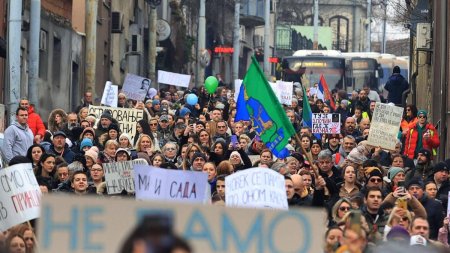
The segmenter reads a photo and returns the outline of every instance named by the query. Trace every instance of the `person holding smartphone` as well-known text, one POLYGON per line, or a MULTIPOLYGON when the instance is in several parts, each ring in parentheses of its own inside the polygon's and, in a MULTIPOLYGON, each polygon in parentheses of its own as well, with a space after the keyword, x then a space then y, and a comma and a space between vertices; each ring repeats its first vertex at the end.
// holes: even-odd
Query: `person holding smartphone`
MULTIPOLYGON (((399 181, 400 182, 404 183, 405 179, 405 172, 403 168, 397 167, 391 167, 388 171, 388 172, 387 176, 390 181, 390 183, 386 184, 385 187, 385 192, 387 193, 394 192, 398 187, 402 187, 402 186, 399 186, 399 181)), ((406 191, 403 184, 403 186, 402 190, 404 192, 406 192, 406 191)))

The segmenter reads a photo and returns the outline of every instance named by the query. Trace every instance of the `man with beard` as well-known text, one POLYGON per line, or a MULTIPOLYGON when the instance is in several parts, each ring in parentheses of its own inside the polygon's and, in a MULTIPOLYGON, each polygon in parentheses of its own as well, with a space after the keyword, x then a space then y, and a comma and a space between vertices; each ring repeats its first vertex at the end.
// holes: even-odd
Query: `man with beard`
POLYGON ((344 126, 343 133, 345 136, 350 135, 356 138, 360 136, 361 136, 361 134, 356 128, 356 119, 352 117, 348 117, 345 121, 344 126))
MULTIPOLYGON (((103 112, 100 117, 100 121, 98 122, 96 132, 95 130, 95 135, 97 138, 103 134, 108 132, 109 125, 110 126, 113 122, 113 117, 112 116, 110 111, 108 110, 107 110, 103 112)), ((118 123, 116 122, 114 122, 114 123, 118 123)))
POLYGON ((429 150, 425 149, 421 149, 418 153, 416 161, 416 166, 408 172, 407 171, 406 180, 409 180, 415 177, 421 178, 423 180, 432 179, 433 173, 433 167, 431 163, 431 153, 429 150))
POLYGON ((358 107, 358 106, 362 108, 362 112, 370 113, 370 100, 366 91, 365 90, 361 90, 359 93, 359 95, 358 100, 357 100, 354 108, 358 107))
MULTIPOLYGON (((327 149, 333 154, 335 154, 339 152, 340 144, 340 139, 341 139, 339 134, 328 134, 327 137, 327 149)), ((339 162, 335 160, 337 164, 339 162)))
POLYGON ((424 149, 430 150, 432 152, 433 156, 429 157, 432 159, 434 155, 436 155, 436 150, 440 144, 439 136, 437 131, 433 124, 427 122, 427 112, 424 110, 419 110, 417 116, 418 120, 417 123, 410 127, 406 134, 404 154, 408 156, 409 158, 414 159, 418 153, 419 150, 424 149))
POLYGON ((343 138, 343 143, 340 147, 339 150, 340 151, 332 156, 334 156, 334 160, 336 165, 342 165, 342 164, 345 160, 352 149, 356 147, 356 139, 352 135, 348 135, 343 138))

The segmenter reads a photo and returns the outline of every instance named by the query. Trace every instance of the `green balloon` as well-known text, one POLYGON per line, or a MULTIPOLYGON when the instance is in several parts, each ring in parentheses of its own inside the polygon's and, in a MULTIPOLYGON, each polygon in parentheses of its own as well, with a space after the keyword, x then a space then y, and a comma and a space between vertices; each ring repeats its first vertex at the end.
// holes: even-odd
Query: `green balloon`
POLYGON ((209 94, 213 94, 216 90, 218 86, 218 82, 219 83, 217 78, 213 76, 209 76, 205 81, 205 88, 209 94))

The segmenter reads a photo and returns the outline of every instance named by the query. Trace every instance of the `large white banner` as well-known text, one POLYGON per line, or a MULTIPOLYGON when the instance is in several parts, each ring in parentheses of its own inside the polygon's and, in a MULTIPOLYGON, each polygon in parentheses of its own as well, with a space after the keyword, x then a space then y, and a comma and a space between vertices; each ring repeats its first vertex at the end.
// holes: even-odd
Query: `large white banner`
POLYGON ((143 119, 143 110, 124 108, 118 108, 99 106, 94 106, 90 105, 88 114, 95 114, 99 120, 104 110, 108 110, 112 113, 112 117, 118 121, 120 129, 121 129, 122 133, 126 133, 130 135, 133 141, 136 131, 136 125, 137 121, 143 119))
POLYGON ((208 195, 210 186, 207 180, 207 174, 202 172, 190 171, 185 171, 162 169, 146 165, 134 165, 136 199, 151 200, 181 201, 184 202, 203 202, 208 199, 208 195))
POLYGON ((400 125, 403 113, 403 108, 377 102, 375 108, 370 127, 368 138, 368 143, 373 146, 377 147, 379 146, 385 149, 391 150, 395 150, 395 146, 397 142, 400 125))
POLYGON ((36 180, 31 163, 26 164, 19 164, 5 168, 0 170, 0 232, 5 231, 9 228, 16 225, 39 217, 41 194, 40 188, 36 180))
POLYGON ((122 92, 125 93, 128 99, 132 99, 134 100, 141 101, 145 100, 146 95, 148 95, 151 88, 151 80, 145 77, 138 76, 133 74, 127 74, 122 88, 122 92))
POLYGON ((284 176, 270 169, 257 167, 259 168, 254 168, 243 170, 228 176, 225 179, 225 192, 226 206, 237 207, 250 207, 265 208, 282 209, 287 210, 288 208, 287 197, 285 187, 285 181, 284 176))
POLYGON ((188 88, 188 87, 190 83, 191 75, 181 74, 158 70, 158 83, 168 84, 171 85, 188 88))
POLYGON ((145 165, 145 162, 140 159, 136 159, 136 160, 120 162, 104 163, 103 166, 105 173, 105 179, 106 187, 108 194, 120 194, 124 190, 130 193, 134 193, 135 191, 134 176, 134 172, 133 165, 140 164, 145 165))
MULTIPOLYGON (((326 214, 324 210, 304 207, 287 211, 229 208, 212 205, 196 205, 184 203, 174 203, 145 201, 136 201, 129 199, 114 199, 79 197, 75 198, 67 195, 46 195, 43 199, 41 217, 38 224, 39 252, 65 252, 78 253, 101 252, 119 252, 127 240, 139 225, 146 221, 155 226, 169 227, 168 232, 164 238, 171 239, 174 233, 186 241, 192 248, 192 252, 203 253, 254 253, 295 252, 323 252, 323 238, 326 226, 326 214)), ((134 242, 142 238, 151 238, 140 233, 142 237, 136 238, 134 242)), ((139 252, 152 252, 147 247, 139 252)), ((150 245, 151 241, 144 241, 144 245, 150 245)), ((139 245, 132 241, 131 245, 139 245)), ((168 249, 166 252, 175 252, 168 249)), ((138 252, 136 250, 126 252, 138 252)))

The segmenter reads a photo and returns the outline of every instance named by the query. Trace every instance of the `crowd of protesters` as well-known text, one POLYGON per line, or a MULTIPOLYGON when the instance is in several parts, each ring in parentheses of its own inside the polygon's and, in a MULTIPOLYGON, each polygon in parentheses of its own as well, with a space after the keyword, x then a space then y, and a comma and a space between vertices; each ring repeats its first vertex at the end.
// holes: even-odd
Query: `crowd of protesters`
MULTIPOLYGON (((303 89, 294 87, 292 106, 285 106, 286 114, 300 138, 292 137, 287 147, 291 153, 287 158, 277 159, 266 147, 253 128, 251 121, 235 122, 236 108, 233 90, 221 85, 213 94, 208 94, 204 87, 180 91, 174 86, 162 89, 154 96, 142 102, 129 100, 124 93, 118 93, 118 107, 143 109, 145 118, 137 122, 137 133, 134 138, 122 132, 116 119, 106 110, 99 118, 88 113, 88 107, 93 104, 93 94, 86 91, 82 104, 71 112, 60 109, 53 110, 48 119, 42 120, 27 99, 23 98, 16 113, 17 120, 7 128, 1 154, 10 165, 21 163, 32 163, 37 180, 43 193, 53 194, 60 192, 78 195, 93 194, 106 196, 103 163, 140 159, 155 167, 171 169, 202 171, 208 174, 208 181, 211 187, 211 203, 221 205, 225 203, 225 177, 235 172, 253 167, 264 167, 277 171, 285 177, 285 188, 290 207, 321 207, 327 210, 328 220, 321 225, 327 227, 324 252, 449 252, 447 205, 450 187, 449 178, 450 160, 436 161, 436 150, 440 144, 437 130, 428 120, 428 112, 410 104, 405 106, 395 150, 386 150, 368 145, 367 139, 376 102, 389 102, 377 93, 366 87, 347 96, 346 91, 332 90, 333 99, 338 108, 333 109, 329 102, 319 98, 313 87, 305 90, 313 113, 339 113, 341 117, 341 134, 324 134, 318 139, 308 127, 304 127, 302 119, 303 89), (191 105, 186 103, 186 96, 192 92, 198 97, 198 103, 191 105)), ((0 234, 0 241, 10 252, 33 252, 35 238, 32 229, 24 224, 0 234), (21 247, 23 251, 13 251, 21 247)), ((391 83, 388 92, 398 92, 399 87, 391 83)), ((131 196, 126 191, 123 196, 131 196)))

